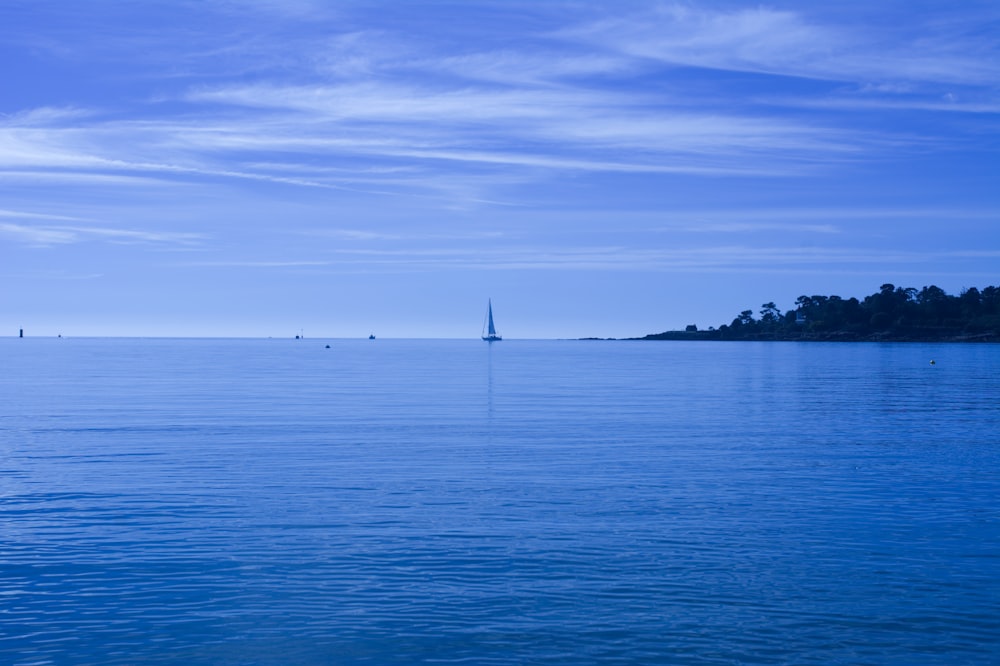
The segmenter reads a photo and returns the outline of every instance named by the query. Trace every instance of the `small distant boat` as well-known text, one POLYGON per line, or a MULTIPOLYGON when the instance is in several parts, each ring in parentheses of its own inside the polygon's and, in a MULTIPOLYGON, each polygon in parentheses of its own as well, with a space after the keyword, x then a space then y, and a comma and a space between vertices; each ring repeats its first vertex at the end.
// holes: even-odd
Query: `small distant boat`
POLYGON ((494 323, 491 300, 488 301, 488 307, 487 322, 484 322, 484 329, 482 337, 482 340, 489 342, 498 341, 502 340, 502 336, 497 333, 494 323))
POLYGON ((375 340, 376 338, 376 337, 373 333, 368 336, 369 341, 370 340, 375 340))

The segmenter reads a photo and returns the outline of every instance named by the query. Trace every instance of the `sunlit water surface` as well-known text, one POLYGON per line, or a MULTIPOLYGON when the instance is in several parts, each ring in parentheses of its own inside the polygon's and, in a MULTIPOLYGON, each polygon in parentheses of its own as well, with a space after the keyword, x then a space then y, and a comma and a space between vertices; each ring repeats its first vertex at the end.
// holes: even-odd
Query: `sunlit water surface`
POLYGON ((1000 664, 1000 346, 669 342, 298 340, 3 339, 0 350, 0 662, 7 664, 739 664, 1000 664))

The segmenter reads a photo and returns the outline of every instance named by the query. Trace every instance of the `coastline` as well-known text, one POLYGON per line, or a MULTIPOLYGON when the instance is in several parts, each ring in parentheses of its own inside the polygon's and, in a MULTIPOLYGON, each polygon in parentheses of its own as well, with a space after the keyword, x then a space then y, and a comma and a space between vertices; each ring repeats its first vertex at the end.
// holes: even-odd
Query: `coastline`
POLYGON ((760 333, 748 335, 735 335, 713 330, 709 331, 670 331, 638 337, 619 339, 638 341, 765 341, 788 342, 897 342, 932 343, 1000 343, 1000 334, 994 332, 933 334, 921 332, 903 333, 888 331, 873 333, 858 333, 847 331, 813 332, 803 332, 797 335, 760 333))
POLYGON ((861 299, 819 295, 801 296, 795 300, 795 308, 784 313, 772 302, 762 304, 757 319, 751 309, 744 310, 728 324, 701 330, 693 323, 682 331, 674 330, 626 339, 637 340, 687 340, 833 342, 1000 342, 1000 288, 993 286, 963 289, 959 296, 953 296, 933 285, 920 289, 899 287, 885 282, 878 291, 861 299))

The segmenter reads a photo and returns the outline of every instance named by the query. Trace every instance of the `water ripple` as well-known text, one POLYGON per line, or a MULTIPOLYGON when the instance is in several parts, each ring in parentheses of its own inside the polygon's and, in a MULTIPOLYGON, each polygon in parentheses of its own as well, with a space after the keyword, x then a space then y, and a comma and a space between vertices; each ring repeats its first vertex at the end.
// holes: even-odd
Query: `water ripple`
POLYGON ((337 355, 274 341, 66 341, 59 347, 4 355, 11 371, 0 383, 0 399, 11 408, 0 432, 0 658, 9 664, 412 664, 647 664, 884 664, 991 663, 1000 651, 1000 481, 995 473, 1000 462, 999 349, 986 347, 518 343, 490 347, 453 342, 344 345, 337 355))

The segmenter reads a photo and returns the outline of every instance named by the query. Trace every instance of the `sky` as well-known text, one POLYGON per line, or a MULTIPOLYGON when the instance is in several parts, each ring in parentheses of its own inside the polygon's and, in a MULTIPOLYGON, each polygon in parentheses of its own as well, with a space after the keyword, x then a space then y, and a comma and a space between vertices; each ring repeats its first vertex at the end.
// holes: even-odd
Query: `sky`
POLYGON ((937 285, 949 293, 1000 284, 1000 8, 994 0, 704 2, 191 0, 93 1, 3 0, 0 17, 0 335, 155 336, 478 338, 489 298, 504 338, 632 337, 681 328, 718 326, 769 301, 788 311, 800 295, 866 296, 887 282, 906 287, 937 285))

